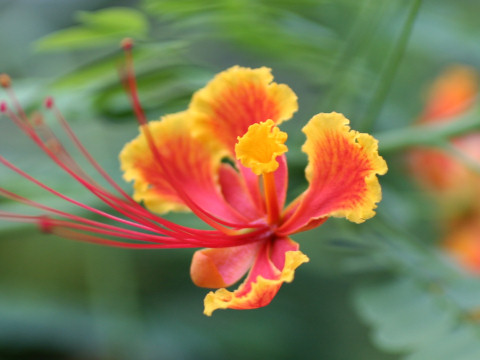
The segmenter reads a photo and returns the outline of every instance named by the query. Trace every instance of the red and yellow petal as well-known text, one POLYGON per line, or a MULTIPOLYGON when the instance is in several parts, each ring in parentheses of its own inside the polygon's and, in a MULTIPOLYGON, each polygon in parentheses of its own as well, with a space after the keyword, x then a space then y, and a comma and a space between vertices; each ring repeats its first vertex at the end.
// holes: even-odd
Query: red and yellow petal
POLYGON ((277 125, 290 118, 298 110, 297 97, 287 85, 274 83, 270 69, 264 67, 253 69, 234 66, 218 75, 202 89, 195 93, 189 108, 194 120, 193 125, 195 136, 203 138, 208 141, 214 142, 228 151, 233 156, 237 137, 245 134, 250 125, 271 119, 277 125))
POLYGON ((244 217, 234 210, 223 198, 218 181, 218 175, 221 159, 224 154, 199 141, 191 136, 189 117, 187 111, 166 116, 160 121, 149 122, 149 128, 162 161, 162 166, 152 154, 143 129, 138 137, 126 144, 120 155, 121 167, 124 172, 124 178, 128 181, 134 181, 134 200, 143 201, 146 207, 155 212, 162 213, 170 211, 189 211, 182 197, 182 192, 206 211, 225 220, 244 220, 244 217))
POLYGON ((227 287, 233 284, 246 274, 251 267, 256 257, 261 245, 258 241, 255 243, 226 248, 210 249, 205 249, 196 251, 193 257, 190 272, 193 283, 199 287, 212 288, 216 288, 227 287))
POLYGON ((219 173, 219 181, 222 191, 222 193, 227 202, 236 210, 247 218, 253 220, 262 218, 264 215, 264 210, 260 201, 250 193, 250 189, 248 188, 247 183, 241 173, 237 171, 231 166, 228 164, 222 164, 219 173))
POLYGON ((283 283, 293 281, 295 269, 302 264, 309 261, 308 257, 298 250, 298 244, 287 238, 280 238, 270 242, 265 243, 260 250, 253 266, 246 279, 237 290, 233 291, 222 288, 214 292, 210 292, 206 297, 204 303, 205 308, 204 313, 209 317, 216 309, 252 309, 262 307, 268 305, 277 293, 283 283))
POLYGON ((387 168, 386 161, 379 155, 377 141, 372 136, 354 131, 348 126, 349 122, 342 114, 334 113, 322 113, 313 117, 303 129, 307 139, 302 149, 308 156, 309 163, 306 169, 306 176, 309 183, 308 189, 284 212, 288 215, 278 232, 282 234, 290 234, 307 225, 313 220, 331 216, 336 217, 344 217, 353 222, 360 223, 373 216, 376 205, 381 199, 381 189, 376 175, 386 174, 387 168))

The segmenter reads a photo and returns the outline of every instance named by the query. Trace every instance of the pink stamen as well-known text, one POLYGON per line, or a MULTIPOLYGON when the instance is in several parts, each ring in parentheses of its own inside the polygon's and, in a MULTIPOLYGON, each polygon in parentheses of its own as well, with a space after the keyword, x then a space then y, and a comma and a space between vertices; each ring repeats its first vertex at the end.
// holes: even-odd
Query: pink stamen
POLYGON ((224 226, 229 226, 235 228, 244 228, 246 224, 237 224, 224 221, 214 216, 206 211, 193 201, 187 193, 175 185, 175 180, 169 170, 164 164, 162 157, 157 148, 149 128, 147 120, 139 99, 135 75, 134 72, 132 51, 133 43, 130 39, 126 39, 123 45, 126 61, 126 65, 123 74, 123 81, 138 121, 141 126, 144 133, 151 152, 162 171, 165 175, 167 180, 176 191, 179 196, 192 211, 206 223, 214 228, 230 235, 234 231, 224 226))
POLYGON ((52 98, 50 96, 45 102, 48 109, 52 109, 57 120, 61 125, 71 140, 80 152, 102 177, 118 192, 129 202, 136 206, 139 204, 133 200, 108 174, 98 163, 91 155, 83 145, 75 134, 66 120, 54 103, 52 98))
MULTIPOLYGON (((0 195, 61 217, 64 219, 55 219, 45 215, 35 216, 21 215, 0 211, 0 218, 37 224, 43 232, 56 234, 69 238, 113 246, 133 248, 225 247, 246 244, 268 236, 270 230, 262 223, 248 225, 252 230, 257 227, 257 230, 240 234, 234 230, 226 228, 218 223, 234 227, 244 227, 243 225, 226 223, 216 218, 201 208, 184 192, 179 189, 179 194, 198 216, 219 231, 194 229, 176 224, 151 213, 136 202, 113 180, 84 147, 50 97, 45 100, 45 107, 52 111, 65 132, 82 155, 121 197, 116 196, 95 182, 78 164, 43 120, 40 114, 35 115, 30 122, 10 86, 10 78, 0 75, 0 85, 6 89, 16 113, 11 110, 5 102, 0 102, 0 111, 5 114, 53 161, 62 169, 99 199, 126 218, 119 217, 92 207, 67 196, 57 191, 26 173, 0 156, 0 163, 18 174, 35 185, 72 204, 120 224, 143 230, 139 231, 102 223, 48 207, 0 188, 0 195), (124 240, 148 242, 150 244, 132 244, 84 233, 84 232, 113 237, 124 240)), ((127 53, 127 74, 125 79, 139 123, 143 125, 153 152, 164 172, 173 184, 173 177, 165 166, 155 145, 138 98, 130 50, 133 44, 123 46, 127 53)))
MULTIPOLYGON (((4 165, 38 186, 58 197, 79 207, 96 214, 123 224, 139 228, 145 230, 160 233, 163 235, 173 236, 179 239, 184 240, 192 236, 201 239, 205 239, 214 238, 218 238, 218 234, 212 233, 205 230, 200 230, 185 228, 188 230, 195 230, 197 231, 183 232, 177 232, 164 228, 148 226, 137 222, 133 222, 110 214, 97 209, 77 201, 65 195, 60 193, 34 178, 23 171, 6 160, 4 157, 0 156, 0 162, 4 165)), ((48 207, 22 197, 16 194, 10 192, 4 189, 0 188, 0 194, 13 200, 24 203, 32 207, 34 207, 60 215, 64 217, 68 217, 76 221, 87 222, 93 224, 91 220, 80 218, 48 207)), ((132 215, 127 212, 126 211, 123 215, 132 215)), ((96 225, 103 224, 94 222, 96 225)), ((162 218, 156 217, 159 221, 162 218)))
POLYGON ((53 98, 49 96, 45 99, 44 104, 47 109, 51 109, 53 107, 54 103, 54 102, 53 98))
MULTIPOLYGON (((122 202, 119 206, 111 202, 118 200, 98 186, 93 180, 85 176, 84 172, 79 167, 61 145, 55 148, 59 149, 63 149, 63 160, 68 160, 69 164, 75 166, 75 171, 73 170, 53 152, 51 148, 47 146, 28 123, 25 123, 10 111, 8 115, 53 161, 66 172, 100 199, 116 210, 131 218, 132 214, 131 209, 125 209, 125 204, 122 202)), ((183 228, 176 224, 167 221, 159 217, 155 217, 155 221, 160 222, 165 226, 185 230, 190 228, 183 228)), ((10 164, 10 168, 23 176, 21 171, 10 164)), ((136 218, 135 220, 141 223, 147 221, 143 218, 136 218)), ((144 215, 148 212, 141 207, 141 214, 144 215)), ((27 177, 30 181, 35 182, 32 177, 27 177)), ((140 204, 135 203, 136 206, 140 207, 140 204)), ((162 228, 157 228, 157 230, 162 230, 162 228)), ((132 212, 137 214, 137 211, 132 212)))
MULTIPOLYGON (((110 236, 126 240, 145 242, 153 244, 158 248, 189 248, 208 247, 213 248, 233 246, 239 245, 226 236, 220 239, 214 239, 210 240, 190 238, 191 239, 183 239, 180 243, 178 238, 165 237, 152 234, 141 233, 85 219, 72 215, 70 216, 88 225, 59 219, 55 219, 45 215, 35 216, 27 215, 23 215, 0 211, 0 218, 14 220, 18 222, 33 223, 37 224, 43 233, 58 234, 58 229, 74 229, 76 234, 75 240, 90 241, 79 236, 92 236, 88 234, 78 232, 85 231, 100 235, 110 236)), ((110 241, 110 239, 102 239, 110 241)))

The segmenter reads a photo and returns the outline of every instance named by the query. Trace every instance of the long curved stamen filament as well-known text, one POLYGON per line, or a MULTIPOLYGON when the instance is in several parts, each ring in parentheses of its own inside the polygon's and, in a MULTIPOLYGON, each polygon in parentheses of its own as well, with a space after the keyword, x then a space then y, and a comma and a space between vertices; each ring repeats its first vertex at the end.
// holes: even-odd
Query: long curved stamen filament
MULTIPOLYGON (((205 230, 198 230, 198 232, 184 233, 175 232, 168 229, 148 226, 121 218, 102 211, 77 201, 54 190, 16 167, 0 155, 0 162, 4 165, 38 186, 60 198, 91 212, 117 222, 144 230, 150 231, 164 235, 168 235, 178 243, 178 241, 185 241, 189 239, 198 238, 203 245, 211 239, 215 243, 222 237, 217 233, 212 232, 205 230)), ((109 227, 109 226, 60 211, 32 201, 10 192, 4 189, 0 188, 0 194, 6 197, 26 204, 73 220, 96 225, 102 227, 109 227)), ((248 234, 229 237, 235 246, 235 241, 242 240, 248 236, 248 234)), ((146 234, 137 232, 138 237, 146 234)), ((196 246, 201 246, 200 243, 195 243, 196 246)), ((122 229, 116 227, 116 229, 122 229)))
MULTIPOLYGON (((222 235, 206 230, 202 230, 187 228, 168 221, 152 214, 135 202, 133 204, 126 204, 122 201, 116 204, 111 201, 119 200, 107 192, 93 186, 88 182, 70 169, 56 157, 53 151, 47 147, 29 125, 24 122, 9 111, 4 103, 0 106, 15 123, 31 137, 34 142, 62 168, 93 193, 108 205, 136 222, 129 222, 129 225, 164 234, 173 236, 179 240, 184 240, 192 236, 205 241, 210 238, 218 240, 222 235), (160 222, 164 227, 152 226, 151 223, 146 222, 146 218, 150 218, 154 221, 160 222), (174 231, 168 230, 169 227, 174 231)), ((126 220, 114 216, 91 207, 87 208, 82 204, 72 199, 63 196, 22 171, 2 157, 0 157, 0 162, 30 181, 59 197, 76 205, 98 214, 116 221, 126 223, 126 220)), ((235 235, 231 238, 232 242, 230 246, 237 244, 237 241, 244 242, 248 235, 241 234, 235 235)))
POLYGON ((126 217, 126 219, 99 210, 77 201, 58 192, 27 174, 0 156, 0 162, 29 181, 60 198, 75 205, 121 224, 137 228, 154 234, 136 231, 87 219, 51 208, 27 199, 1 188, 0 195, 62 217, 68 220, 54 219, 47 216, 27 216, 0 211, 0 218, 6 218, 17 221, 36 223, 45 231, 80 240, 106 244, 113 246, 140 248, 217 247, 235 246, 251 242, 262 237, 268 236, 268 230, 260 223, 252 224, 250 232, 239 232, 225 228, 230 235, 226 238, 223 232, 188 228, 174 223, 150 213, 123 191, 93 158, 76 136, 50 97, 46 99, 46 108, 51 110, 69 137, 80 152, 94 168, 124 199, 119 198, 106 190, 86 174, 39 115, 31 123, 10 87, 9 78, 0 77, 1 85, 5 86, 18 114, 13 113, 4 102, 0 102, 0 112, 4 113, 47 155, 62 169, 106 204, 126 217), (132 244, 86 234, 82 231, 134 241, 150 242, 154 244, 132 244))
MULTIPOLYGON (((38 146, 61 168, 105 203, 121 213, 131 218, 132 218, 135 213, 126 210, 124 203, 117 205, 114 200, 118 200, 110 194, 99 187, 94 185, 89 179, 85 179, 61 160, 52 149, 45 144, 45 143, 28 124, 23 122, 11 112, 7 108, 7 116, 13 120, 36 144, 38 146)), ((178 224, 171 223, 161 218, 156 217, 157 221, 161 222, 163 226, 169 227, 169 225, 174 228, 180 228, 178 224)), ((24 173, 10 163, 9 167, 30 181, 35 182, 35 180, 31 177, 26 177, 24 173)), ((134 219, 141 223, 147 221, 142 217, 134 219)), ((2 162, 6 165, 5 158, 2 162)), ((157 228, 157 230, 161 230, 164 228, 157 228)), ((147 211, 142 210, 142 214, 147 211)))
MULTIPOLYGON (((147 218, 160 223, 163 226, 178 232, 190 234, 193 232, 202 232, 205 237, 204 230, 191 229, 171 222, 150 213, 133 200, 127 204, 112 195, 97 185, 94 185, 90 179, 86 179, 77 173, 85 174, 79 169, 78 165, 73 170, 57 156, 55 152, 39 137, 30 124, 23 121, 12 112, 3 104, 2 108, 9 118, 22 130, 60 167, 105 203, 126 216, 133 219, 138 222, 145 223, 147 218), (135 217, 136 213, 140 215, 135 217)), ((53 149, 62 150, 63 159, 69 159, 69 164, 74 163, 73 159, 64 149, 64 147, 59 145, 53 149)), ((157 227, 156 230, 161 232, 166 229, 157 227)), ((58 139, 54 138, 55 142, 59 143, 58 139)))
MULTIPOLYGON (((229 226, 235 228, 244 228, 246 224, 236 224, 224 221, 207 212, 190 198, 187 193, 178 187, 174 186, 175 180, 168 169, 164 164, 162 157, 157 148, 149 128, 148 123, 139 99, 135 75, 134 75, 132 50, 133 42, 129 39, 125 39, 122 45, 125 53, 126 61, 126 65, 123 76, 125 87, 129 95, 132 106, 145 136, 149 147, 158 165, 166 176, 167 180, 172 186, 179 196, 194 213, 206 223, 214 228, 227 234, 232 234, 236 231, 224 226, 229 226)), ((253 223, 251 227, 257 227, 253 223)))
POLYGON ((77 148, 82 154, 97 171, 107 182, 129 202, 136 205, 139 204, 133 200, 108 174, 98 163, 83 145, 71 128, 60 111, 56 106, 52 98, 48 97, 45 102, 46 108, 52 110, 58 122, 60 123, 64 130, 77 148))
POLYGON ((162 232, 165 227, 170 228, 179 233, 190 233, 191 230, 196 231, 196 229, 186 228, 156 216, 147 211, 132 199, 129 203, 127 210, 125 203, 114 196, 94 182, 95 181, 86 174, 68 153, 57 138, 39 116, 35 119, 34 124, 41 129, 43 133, 47 138, 44 140, 39 136, 33 127, 16 97, 14 92, 10 87, 11 83, 8 75, 2 74, 0 78, 2 86, 6 88, 10 99, 15 106, 18 116, 10 110, 4 102, 0 103, 0 108, 1 112, 6 114, 27 136, 61 168, 105 203, 126 216, 133 219, 139 223, 147 224, 156 230, 162 232), (164 227, 158 227, 152 224, 151 221, 158 222, 164 227))

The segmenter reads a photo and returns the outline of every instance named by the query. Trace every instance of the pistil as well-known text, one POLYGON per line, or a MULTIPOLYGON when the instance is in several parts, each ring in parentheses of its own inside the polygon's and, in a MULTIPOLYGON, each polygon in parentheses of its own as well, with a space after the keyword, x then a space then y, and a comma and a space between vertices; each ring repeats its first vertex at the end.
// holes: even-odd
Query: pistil
POLYGON ((265 200, 268 220, 268 224, 271 225, 278 223, 280 216, 280 212, 278 204, 276 187, 274 174, 273 172, 263 173, 263 181, 265 200))
POLYGON ((271 119, 267 121, 251 125, 243 136, 239 137, 235 150, 237 159, 246 167, 250 168, 255 175, 262 175, 268 224, 271 225, 278 223, 280 216, 280 211, 278 203, 278 196, 276 188, 274 172, 278 169, 279 164, 276 158, 286 152, 289 149, 284 144, 287 138, 287 134, 279 129, 271 119))

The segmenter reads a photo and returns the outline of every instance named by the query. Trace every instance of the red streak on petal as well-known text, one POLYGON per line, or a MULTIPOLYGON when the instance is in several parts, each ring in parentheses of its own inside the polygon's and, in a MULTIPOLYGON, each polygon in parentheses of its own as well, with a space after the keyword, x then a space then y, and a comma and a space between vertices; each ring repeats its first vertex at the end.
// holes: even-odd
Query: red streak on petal
POLYGON ((146 137, 151 152, 155 159, 157 164, 166 176, 167 180, 175 190, 184 203, 201 219, 206 223, 216 229, 221 231, 226 234, 231 234, 235 232, 227 227, 240 228, 244 228, 246 224, 238 224, 224 221, 206 211, 189 197, 190 196, 180 187, 174 186, 175 182, 175 178, 164 164, 164 162, 156 146, 152 135, 148 126, 148 122, 146 118, 138 95, 138 91, 133 64, 133 59, 131 47, 127 45, 123 47, 125 52, 126 62, 126 68, 124 74, 124 84, 130 99, 138 121, 146 137))

